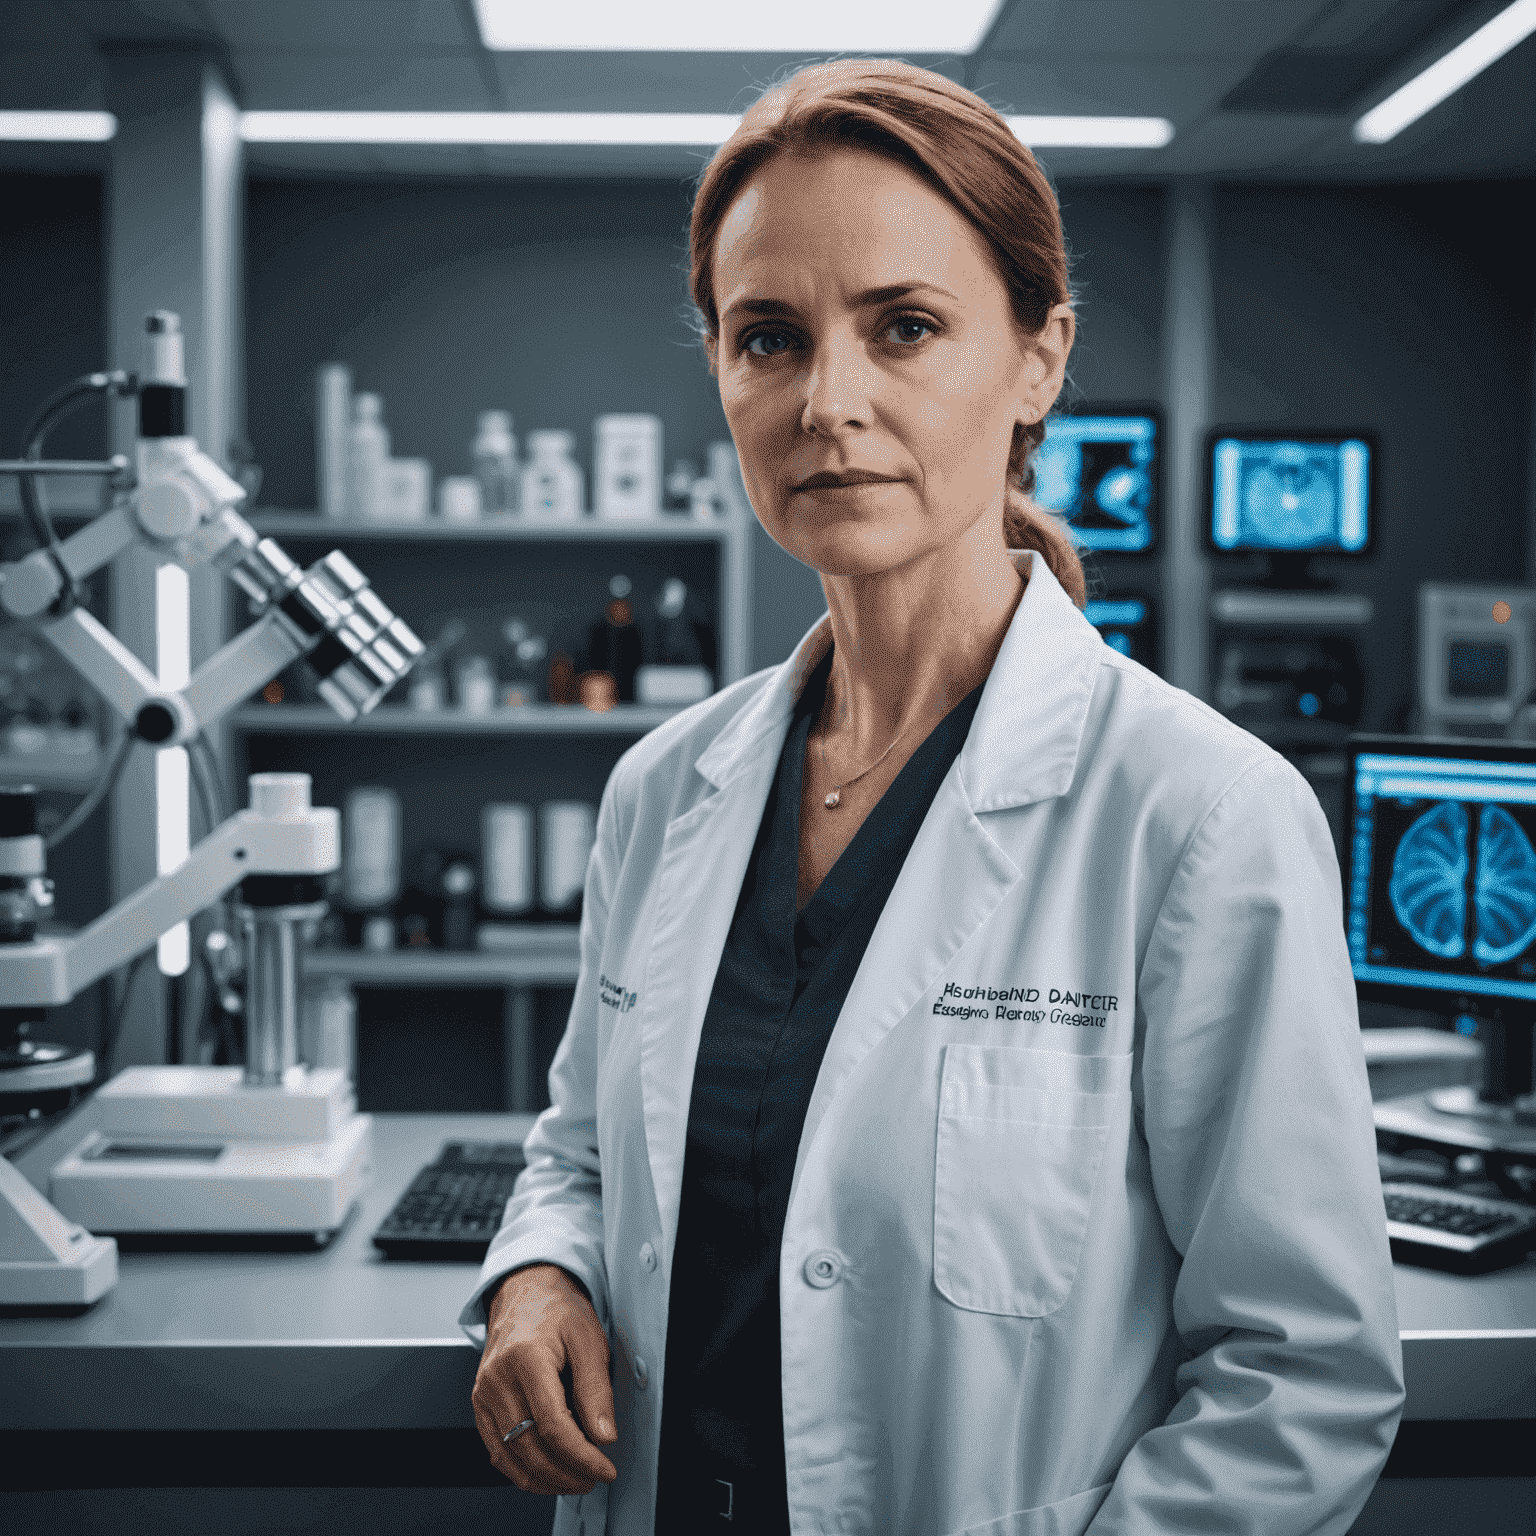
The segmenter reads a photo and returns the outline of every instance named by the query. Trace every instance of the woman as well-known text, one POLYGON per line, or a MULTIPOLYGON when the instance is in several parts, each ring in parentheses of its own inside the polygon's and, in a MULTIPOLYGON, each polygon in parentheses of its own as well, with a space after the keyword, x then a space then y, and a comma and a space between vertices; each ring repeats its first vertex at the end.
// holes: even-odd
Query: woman
POLYGON ((1075 328, 1056 201, 1036 164, 990 107, 942 77, 897 63, 812 66, 763 96, 705 171, 692 213, 692 288, 754 511, 780 545, 821 574, 829 612, 784 666, 742 681, 655 731, 624 756, 607 787, 586 888, 581 979, 519 1185, 461 1322, 485 1346, 473 1403, 492 1461, 521 1488, 561 1494, 556 1532, 692 1531, 941 1533, 1346 1532, 1382 1466, 1403 1400, 1393 1288, 1332 840, 1315 799, 1292 768, 1261 743, 1104 645, 1081 613, 1085 584, 1069 540, 1027 497, 1029 461, 1063 380, 1075 328))

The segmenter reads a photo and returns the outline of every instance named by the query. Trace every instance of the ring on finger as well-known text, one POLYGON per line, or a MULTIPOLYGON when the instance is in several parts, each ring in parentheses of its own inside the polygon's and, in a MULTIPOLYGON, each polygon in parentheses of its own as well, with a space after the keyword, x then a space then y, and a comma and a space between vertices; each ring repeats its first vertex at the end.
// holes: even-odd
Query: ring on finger
POLYGON ((505 1446, 521 1434, 534 1426, 534 1420, 526 1419, 513 1427, 502 1436, 502 1442, 505 1446))

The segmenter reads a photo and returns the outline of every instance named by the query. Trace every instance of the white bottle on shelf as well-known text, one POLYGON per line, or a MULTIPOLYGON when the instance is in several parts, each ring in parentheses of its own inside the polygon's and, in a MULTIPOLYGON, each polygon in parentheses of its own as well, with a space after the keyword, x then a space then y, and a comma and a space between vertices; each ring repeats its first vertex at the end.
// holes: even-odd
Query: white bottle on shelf
POLYGON ((658 416, 643 414, 611 414, 597 417, 594 424, 594 510, 597 518, 616 520, 649 520, 659 516, 661 503, 662 423, 658 416))
POLYGON ((518 510, 518 466, 511 413, 503 410, 489 410, 479 413, 477 435, 472 447, 475 474, 481 488, 481 509, 488 516, 515 514, 518 510))
POLYGON ((326 363, 316 370, 316 390, 317 498, 321 515, 341 519, 348 515, 349 451, 349 433, 352 416, 352 377, 350 367, 343 363, 326 363))
POLYGON ((372 520, 385 515, 389 488, 390 434, 383 421, 381 396, 365 392, 355 396, 353 420, 349 436, 349 505, 352 516, 372 520))
POLYGON ((584 473, 570 456, 574 445, 574 434, 564 430, 531 431, 527 438, 531 460, 521 473, 521 504, 524 516, 533 521, 578 521, 584 513, 584 473))

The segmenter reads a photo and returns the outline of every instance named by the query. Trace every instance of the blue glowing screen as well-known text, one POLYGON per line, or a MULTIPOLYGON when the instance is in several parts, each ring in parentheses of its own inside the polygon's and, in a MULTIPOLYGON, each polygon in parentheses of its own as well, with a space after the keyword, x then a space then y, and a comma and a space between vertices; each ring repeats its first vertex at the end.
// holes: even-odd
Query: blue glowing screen
POLYGON ((1148 614, 1146 602, 1140 599, 1122 598, 1088 600, 1084 610, 1085 616, 1100 632, 1106 644, 1120 653, 1148 664, 1151 659, 1143 654, 1145 646, 1139 643, 1141 637, 1137 632, 1145 626, 1148 614))
POLYGON ((1213 447, 1212 539, 1220 550, 1361 552, 1369 540, 1370 447, 1360 439, 1288 441, 1222 438, 1213 447))
POLYGON ((1035 501, 1065 519, 1079 545, 1091 549, 1139 551, 1149 548, 1153 540, 1156 438, 1158 429, 1152 417, 1085 415, 1048 418, 1046 436, 1035 457, 1035 501))
POLYGON ((1355 808, 1347 899, 1348 941, 1356 979, 1434 990, 1536 999, 1536 764, 1360 752, 1356 759, 1355 808))

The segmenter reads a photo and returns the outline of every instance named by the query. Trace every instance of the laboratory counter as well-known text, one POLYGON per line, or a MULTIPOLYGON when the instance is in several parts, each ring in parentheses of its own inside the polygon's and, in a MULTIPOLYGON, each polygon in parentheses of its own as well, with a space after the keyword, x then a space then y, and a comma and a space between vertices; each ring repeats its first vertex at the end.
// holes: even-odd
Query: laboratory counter
MULTIPOLYGON (((77 1316, 0 1315, 0 1421, 10 1453, 0 1457, 0 1489, 49 1486, 50 1445, 90 1443, 92 1455, 71 1462, 95 1486, 370 1485, 442 1487, 498 1483, 474 1428, 470 1393, 480 1356, 455 1321, 477 1275, 475 1264, 388 1261, 371 1246, 371 1235, 416 1171, 449 1139, 523 1139, 534 1120, 532 1114, 375 1114, 374 1178, 370 1188, 326 1249, 303 1252, 122 1252, 118 1283, 97 1305, 77 1316)), ((1536 1256, 1517 1267, 1470 1279, 1401 1265, 1395 1269, 1408 1393, 1405 1421, 1387 1475, 1436 1476, 1435 1461, 1449 1459, 1461 1476, 1509 1476, 1536 1426, 1536 1256)), ((47 1168, 82 1137, 92 1118, 90 1101, 15 1161, 43 1189, 47 1168)))

